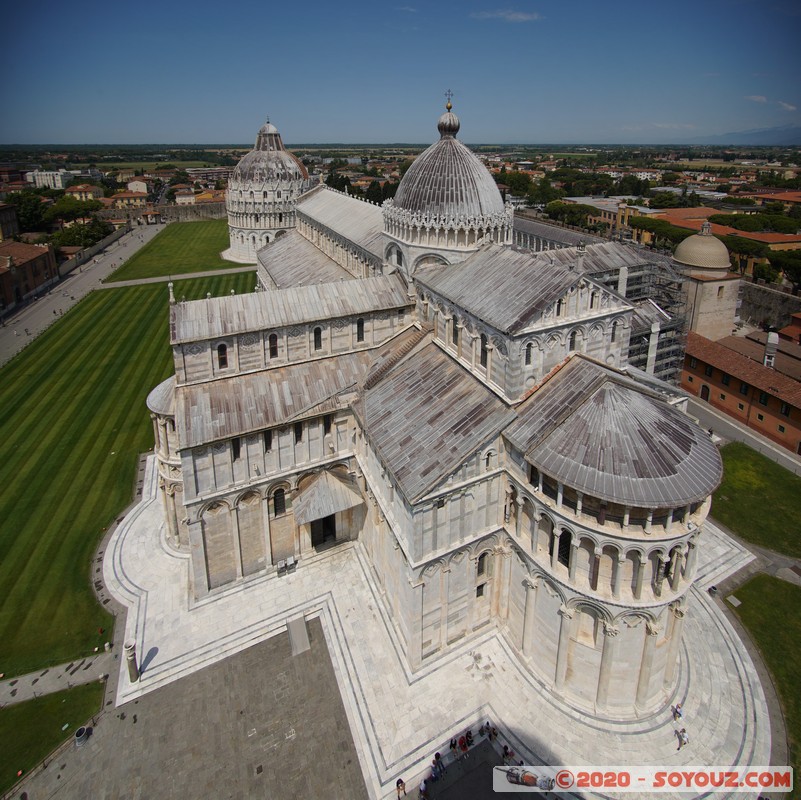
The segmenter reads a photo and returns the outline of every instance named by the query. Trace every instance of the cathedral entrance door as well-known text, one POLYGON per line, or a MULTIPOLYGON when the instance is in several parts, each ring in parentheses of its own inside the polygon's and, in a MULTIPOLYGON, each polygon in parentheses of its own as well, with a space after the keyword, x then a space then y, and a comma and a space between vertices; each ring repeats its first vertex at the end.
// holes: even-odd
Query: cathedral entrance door
POLYGON ((311 543, 313 547, 317 547, 329 541, 334 541, 336 538, 336 529, 335 514, 328 515, 330 516, 311 521, 311 543))

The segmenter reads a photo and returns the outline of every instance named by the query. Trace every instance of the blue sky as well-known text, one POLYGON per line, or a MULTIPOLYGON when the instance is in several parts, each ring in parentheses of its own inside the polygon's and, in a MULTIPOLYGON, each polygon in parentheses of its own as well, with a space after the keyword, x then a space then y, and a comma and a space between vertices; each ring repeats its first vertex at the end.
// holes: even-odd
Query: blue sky
POLYGON ((286 142, 429 142, 437 138, 436 121, 450 87, 465 142, 560 143, 660 143, 759 128, 801 124, 801 5, 795 0, 706 0, 638 3, 591 0, 472 0, 429 2, 421 0, 320 2, 141 0, 131 4, 91 0, 0 0, 5 39, 0 55, 4 78, 0 91, 0 143, 250 143, 266 117, 277 125, 286 142))

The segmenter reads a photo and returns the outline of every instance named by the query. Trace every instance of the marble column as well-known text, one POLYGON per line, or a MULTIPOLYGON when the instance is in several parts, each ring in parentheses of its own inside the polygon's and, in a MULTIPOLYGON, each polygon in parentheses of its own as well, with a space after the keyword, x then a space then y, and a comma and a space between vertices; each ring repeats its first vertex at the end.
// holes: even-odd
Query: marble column
POLYGON ((639 551, 637 554, 637 560, 634 595, 636 600, 641 600, 643 583, 645 571, 646 559, 639 551))
POLYGON ((569 579, 572 585, 575 583, 578 558, 578 552, 580 543, 578 536, 574 535, 571 540, 571 546, 569 564, 569 579))
POLYGON ((521 650, 525 656, 530 656, 535 632, 536 595, 539 579, 528 576, 523 582, 526 593, 525 606, 521 650))
POLYGON ((603 646, 596 695, 596 708, 603 709, 607 707, 611 673, 614 666, 617 641, 619 629, 604 622, 603 629, 603 646))
POLYGON ((636 706, 639 708, 644 708, 648 700, 649 690, 651 683, 653 664, 656 642, 659 632, 658 627, 653 623, 649 621, 645 623, 646 625, 646 634, 642 652, 640 668, 636 693, 636 706))
POLYGON ((697 564, 697 537, 694 536, 687 541, 688 549, 685 564, 684 574, 687 581, 691 581, 694 577, 697 564))
POLYGON ((440 577, 440 640, 443 647, 448 644, 448 625, 449 603, 449 584, 450 566, 443 566, 441 570, 440 577))
POLYGON ((615 599, 620 598, 622 579, 626 558, 619 555, 616 561, 612 587, 612 594, 615 599))
POLYGON ((669 606, 673 616, 668 647, 664 677, 664 686, 667 688, 671 686, 674 680, 683 630, 684 619, 686 615, 686 609, 677 604, 669 606))
POLYGON ((238 511, 235 506, 230 508, 229 513, 230 525, 232 536, 232 544, 234 551, 234 557, 236 573, 236 578, 240 580, 243 576, 243 572, 241 546, 238 516, 238 511))
POLYGON ((677 591, 682 574, 682 569, 683 555, 677 547, 672 553, 670 571, 671 569, 670 587, 673 592, 677 591))
POLYGON ((568 651, 570 643, 570 638, 573 615, 573 611, 562 605, 559 610, 561 618, 555 673, 555 686, 559 691, 564 685, 567 669, 568 651))
POLYGON ((551 568, 555 571, 557 567, 558 561, 559 544, 561 539, 562 531, 554 528, 553 535, 553 550, 551 554, 551 568))
POLYGON ((209 586, 204 547, 202 520, 188 520, 188 526, 190 550, 192 583, 195 600, 208 594, 209 586))

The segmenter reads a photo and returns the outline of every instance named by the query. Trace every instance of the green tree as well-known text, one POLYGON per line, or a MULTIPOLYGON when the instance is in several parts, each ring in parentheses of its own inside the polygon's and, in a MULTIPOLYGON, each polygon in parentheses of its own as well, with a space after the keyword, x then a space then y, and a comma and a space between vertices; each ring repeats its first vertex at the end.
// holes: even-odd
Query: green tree
POLYGON ((88 247, 98 242, 113 231, 113 227, 108 223, 95 219, 86 224, 75 224, 52 235, 52 243, 57 247, 75 246, 88 247))
POLYGON ((71 222, 78 219, 91 217, 94 213, 102 208, 102 204, 98 200, 85 201, 81 201, 69 196, 64 196, 57 201, 45 212, 44 217, 46 222, 51 223, 59 220, 63 222, 71 222))
POLYGON ((376 179, 369 184, 364 196, 364 198, 380 205, 383 201, 383 195, 380 183, 376 179))
POLYGON ((774 269, 782 272, 787 279, 791 282, 796 290, 801 289, 801 251, 770 251, 768 255, 769 262, 774 269))
POLYGON ((44 207, 40 196, 29 191, 24 191, 11 194, 6 197, 7 202, 15 206, 19 225, 22 232, 30 232, 41 230, 44 224, 44 207))

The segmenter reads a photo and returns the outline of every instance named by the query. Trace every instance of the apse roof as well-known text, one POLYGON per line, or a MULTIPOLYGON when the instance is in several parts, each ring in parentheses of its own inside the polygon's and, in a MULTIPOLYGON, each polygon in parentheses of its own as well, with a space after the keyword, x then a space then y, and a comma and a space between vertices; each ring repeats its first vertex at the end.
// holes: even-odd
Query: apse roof
POLYGON ((607 501, 635 507, 670 508, 701 501, 716 489, 722 478, 721 459, 709 436, 684 414, 618 371, 607 368, 577 354, 518 408, 519 420, 504 431, 508 439, 524 453, 527 460, 546 474, 581 492, 607 501))

